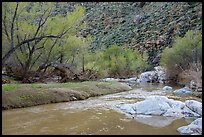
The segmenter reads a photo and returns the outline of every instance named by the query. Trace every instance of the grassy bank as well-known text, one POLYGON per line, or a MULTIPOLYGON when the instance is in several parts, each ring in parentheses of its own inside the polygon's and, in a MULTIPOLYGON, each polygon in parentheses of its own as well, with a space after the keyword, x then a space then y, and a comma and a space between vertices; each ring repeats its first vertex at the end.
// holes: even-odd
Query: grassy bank
POLYGON ((117 82, 112 82, 90 81, 86 81, 84 82, 76 82, 60 83, 38 84, 3 84, 2 87, 2 108, 3 110, 8 109, 26 107, 44 104, 63 102, 86 99, 90 97, 108 94, 124 91, 132 89, 128 86, 117 82))

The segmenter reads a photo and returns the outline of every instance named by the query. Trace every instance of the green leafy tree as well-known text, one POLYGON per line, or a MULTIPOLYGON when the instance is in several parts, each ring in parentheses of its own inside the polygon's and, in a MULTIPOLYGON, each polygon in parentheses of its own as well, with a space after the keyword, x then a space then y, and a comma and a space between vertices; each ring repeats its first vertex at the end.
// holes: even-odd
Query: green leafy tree
POLYGON ((8 3, 4 2, 2 5, 2 37, 4 45, 3 44, 2 65, 3 67, 10 57, 11 58, 10 62, 18 62, 24 71, 24 76, 33 68, 40 66, 38 69, 39 71, 47 67, 50 63, 58 60, 59 56, 57 51, 60 49, 61 44, 67 44, 60 42, 66 37, 76 35, 76 30, 80 23, 83 19, 84 9, 80 6, 76 6, 74 12, 68 12, 65 14, 55 13, 55 3, 47 3, 39 2, 35 3, 29 2, 14 2, 8 3))
POLYGON ((82 71, 84 71, 84 65, 85 57, 84 57, 86 52, 87 52, 89 45, 89 44, 91 41, 91 37, 83 38, 84 37, 79 37, 68 35, 68 37, 66 37, 63 39, 62 39, 60 48, 59 48, 58 52, 62 54, 64 58, 64 61, 62 62, 70 64, 73 66, 74 66, 79 69, 80 68, 82 68, 82 71))
POLYGON ((96 69, 99 74, 101 74, 101 76, 107 76, 122 77, 135 74, 143 70, 147 67, 147 57, 145 58, 143 58, 141 54, 136 50, 134 51, 130 49, 125 49, 121 47, 116 45, 112 45, 112 46, 106 49, 97 50, 95 53, 93 53, 92 57, 88 57, 91 59, 88 65, 93 68, 96 69))
POLYGON ((76 28, 75 28, 80 21, 84 11, 85 10, 81 7, 76 7, 76 10, 74 12, 64 15, 59 15, 61 14, 54 15, 54 3, 47 3, 39 2, 35 3, 29 2, 12 2, 8 3, 3 1, 2 6, 2 26, 4 43, 6 43, 9 45, 5 45, 8 50, 3 54, 2 61, 2 65, 4 65, 6 61, 17 49, 21 48, 27 44, 28 43, 35 43, 32 45, 37 45, 36 43, 41 41, 45 39, 53 39, 62 38, 69 30, 69 33, 74 33, 74 32, 76 28))
POLYGON ((188 31, 185 35, 184 37, 176 37, 173 45, 172 48, 166 48, 163 52, 161 56, 161 62, 160 60, 161 65, 165 66, 167 69, 169 73, 169 77, 174 77, 178 76, 179 73, 190 68, 190 64, 193 63, 201 62, 202 64, 202 36, 199 32, 193 31, 188 31))

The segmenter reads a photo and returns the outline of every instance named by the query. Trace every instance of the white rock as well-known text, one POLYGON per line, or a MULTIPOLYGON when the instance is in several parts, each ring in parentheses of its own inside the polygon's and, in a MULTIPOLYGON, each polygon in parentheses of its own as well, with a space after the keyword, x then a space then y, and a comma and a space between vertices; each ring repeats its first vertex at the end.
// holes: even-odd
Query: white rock
POLYGON ((200 117, 200 115, 199 114, 194 112, 186 106, 185 106, 183 110, 184 117, 200 117))
POLYGON ((159 66, 157 66, 153 68, 157 71, 160 71, 165 72, 166 71, 163 67, 159 66))
POLYGON ((189 135, 202 135, 202 118, 197 118, 199 119, 194 120, 192 123, 187 126, 183 126, 178 128, 177 131, 184 135, 184 134, 189 135))
POLYGON ((202 129, 202 118, 199 118, 195 120, 190 124, 193 124, 201 127, 202 129))
POLYGON ((139 82, 151 82, 157 79, 157 75, 155 71, 146 71, 148 72, 141 73, 139 77, 139 82))
POLYGON ((152 96, 148 97, 143 101, 135 103, 135 106, 134 104, 133 108, 136 112, 138 114, 153 115, 161 115, 167 111, 170 107, 169 105, 165 100, 169 99, 168 98, 163 96, 152 96))
POLYGON ((153 115, 159 115, 175 117, 198 117, 202 116, 202 102, 200 105, 200 103, 196 101, 188 100, 184 103, 185 102, 178 101, 171 99, 166 98, 168 97, 162 96, 158 96, 154 95, 156 96, 152 96, 146 97, 144 101, 133 103, 135 104, 124 104, 119 107, 120 109, 126 113, 131 114, 153 115))
POLYGON ((164 68, 160 66, 154 67, 155 70, 151 71, 148 71, 140 74, 139 79, 138 78, 137 82, 154 82, 165 83, 166 79, 166 72, 164 68))
POLYGON ((168 109, 164 115, 163 113, 163 116, 172 117, 184 117, 183 111, 180 109, 168 109))
POLYGON ((176 94, 187 94, 192 93, 192 90, 190 88, 184 87, 185 88, 178 89, 174 91, 172 91, 176 94))
POLYGON ((164 83, 166 80, 166 71, 163 67, 159 66, 153 68, 157 71, 156 72, 158 77, 158 82, 160 83, 164 83))
POLYGON ((194 112, 202 116, 202 103, 199 102, 194 100, 186 100, 185 103, 186 106, 194 112))
POLYGON ((176 101, 172 99, 168 99, 167 102, 170 106, 171 108, 167 110, 165 114, 162 116, 169 116, 173 117, 171 116, 176 117, 184 117, 183 110, 183 109, 185 106, 185 104, 184 103, 180 101, 176 101))
POLYGON ((121 109, 121 110, 129 114, 135 114, 136 113, 133 109, 133 105, 135 104, 125 104, 121 106, 118 107, 121 109))
POLYGON ((163 90, 167 91, 171 91, 173 88, 169 86, 165 86, 164 88, 163 86, 163 90))
POLYGON ((171 99, 168 99, 167 102, 169 104, 171 108, 176 109, 183 109, 185 107, 185 103, 183 103, 183 102, 171 99))

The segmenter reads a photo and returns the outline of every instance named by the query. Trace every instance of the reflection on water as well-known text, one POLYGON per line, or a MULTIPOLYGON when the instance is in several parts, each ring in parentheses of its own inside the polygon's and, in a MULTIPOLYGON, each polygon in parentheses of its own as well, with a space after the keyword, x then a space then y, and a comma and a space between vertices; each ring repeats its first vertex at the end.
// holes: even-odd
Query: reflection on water
MULTIPOLYGON (((161 116, 153 116, 149 117, 145 116, 138 116, 130 117, 118 111, 115 106, 119 104, 134 102, 138 102, 138 98, 134 98, 137 96, 140 96, 140 94, 147 96, 152 94, 152 92, 145 93, 148 89, 155 90, 161 89, 163 85, 160 86, 156 85, 141 85, 135 90, 129 91, 98 97, 90 98, 86 100, 52 104, 42 105, 32 107, 9 110, 2 111, 2 134, 61 134, 65 135, 76 134, 98 134, 96 135, 105 134, 117 134, 154 135, 166 135, 171 134, 175 135, 180 134, 175 130, 179 127, 189 124, 192 120, 191 118, 187 121, 183 119, 166 118, 161 116)), ((164 94, 161 92, 154 92, 157 94, 164 94)))

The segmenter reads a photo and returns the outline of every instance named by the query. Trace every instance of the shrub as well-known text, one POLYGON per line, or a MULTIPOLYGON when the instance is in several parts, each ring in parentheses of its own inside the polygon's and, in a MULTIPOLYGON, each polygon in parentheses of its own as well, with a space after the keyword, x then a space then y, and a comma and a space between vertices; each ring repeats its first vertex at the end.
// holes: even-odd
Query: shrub
POLYGON ((87 66, 87 67, 94 68, 104 77, 105 76, 122 77, 132 75, 138 72, 140 72, 144 70, 147 66, 147 61, 146 63, 147 58, 147 54, 145 54, 142 56, 137 50, 125 49, 121 47, 116 45, 112 45, 112 46, 108 48, 103 50, 99 50, 94 53, 93 54, 92 58, 89 56, 90 61, 88 61, 87 66))
POLYGON ((165 67, 167 68, 167 75, 170 79, 175 78, 177 79, 179 73, 190 68, 190 64, 193 63, 202 62, 202 37, 201 33, 194 31, 188 31, 183 38, 179 37, 176 37, 175 41, 173 44, 172 48, 165 48, 161 56, 160 64, 165 67))

